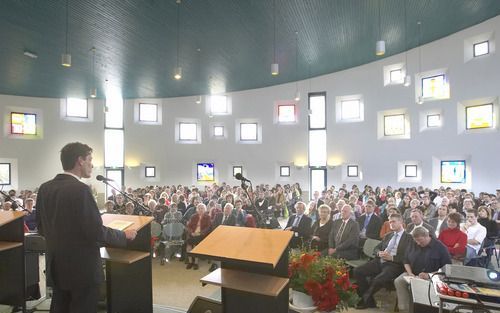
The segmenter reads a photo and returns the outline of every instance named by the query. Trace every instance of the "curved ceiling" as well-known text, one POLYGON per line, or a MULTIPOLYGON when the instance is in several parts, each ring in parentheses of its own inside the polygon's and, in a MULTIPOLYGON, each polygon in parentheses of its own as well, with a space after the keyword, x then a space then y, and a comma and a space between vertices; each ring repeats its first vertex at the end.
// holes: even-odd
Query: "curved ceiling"
POLYGON ((119 88, 124 98, 172 97, 244 90, 279 84, 333 72, 371 62, 380 58, 375 56, 375 43, 381 36, 386 42, 386 57, 419 46, 417 21, 422 21, 422 43, 430 42, 476 24, 500 14, 500 0, 238 0, 184 0, 178 5, 175 0, 68 0, 68 49, 72 56, 72 65, 69 69, 60 65, 66 42, 66 0, 1 0, 0 5, 0 94, 46 97, 88 97, 95 80, 101 98, 105 84, 119 88), (179 55, 178 61, 183 70, 183 78, 179 81, 172 79, 177 62, 177 51, 179 55), (280 67, 279 76, 270 76, 270 66, 275 56, 280 67), (92 47, 96 48, 95 76, 92 75, 92 47), (179 45, 177 45, 177 8, 180 12, 179 45), (35 53, 39 58, 33 59, 23 55, 24 50, 35 53), (296 59, 296 36, 294 31, 298 31, 298 54, 296 59), (404 19, 405 5, 407 9, 406 24, 404 19), (407 39, 405 44, 405 24, 407 29, 407 39), (380 7, 380 34, 379 29, 379 3, 380 7))

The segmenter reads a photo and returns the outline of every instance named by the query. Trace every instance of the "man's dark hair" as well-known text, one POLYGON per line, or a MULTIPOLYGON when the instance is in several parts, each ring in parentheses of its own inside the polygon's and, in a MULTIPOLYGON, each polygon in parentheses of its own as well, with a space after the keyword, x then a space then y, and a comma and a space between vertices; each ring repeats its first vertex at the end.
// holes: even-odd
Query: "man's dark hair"
POLYGON ((78 142, 74 142, 66 145, 62 148, 60 156, 61 161, 64 171, 72 170, 75 166, 76 162, 79 157, 85 158, 92 153, 93 150, 88 145, 78 142))

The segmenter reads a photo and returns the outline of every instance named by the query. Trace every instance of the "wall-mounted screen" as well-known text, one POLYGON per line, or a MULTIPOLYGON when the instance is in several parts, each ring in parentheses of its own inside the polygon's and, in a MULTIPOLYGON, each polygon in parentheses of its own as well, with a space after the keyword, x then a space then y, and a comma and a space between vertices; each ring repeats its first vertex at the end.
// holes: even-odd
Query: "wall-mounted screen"
POLYGON ((197 181, 203 182, 208 181, 214 181, 214 163, 198 163, 197 166, 197 181))
POLYGON ((441 183, 466 183, 466 164, 465 160, 454 160, 452 161, 441 161, 441 183))

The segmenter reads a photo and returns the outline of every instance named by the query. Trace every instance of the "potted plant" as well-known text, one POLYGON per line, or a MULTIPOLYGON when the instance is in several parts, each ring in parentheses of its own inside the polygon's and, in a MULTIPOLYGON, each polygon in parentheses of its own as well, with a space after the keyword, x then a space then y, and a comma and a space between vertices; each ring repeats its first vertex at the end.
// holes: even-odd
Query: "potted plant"
POLYGON ((291 250, 289 258, 289 267, 288 272, 290 280, 290 286, 293 290, 292 295, 293 299, 291 305, 293 309, 302 312, 312 312, 316 309, 325 312, 346 310, 350 306, 355 306, 359 299, 355 289, 358 287, 350 282, 348 270, 344 260, 327 257, 322 257, 318 251, 303 250, 291 250), (303 303, 299 298, 304 298, 304 294, 310 299, 308 303, 303 303))

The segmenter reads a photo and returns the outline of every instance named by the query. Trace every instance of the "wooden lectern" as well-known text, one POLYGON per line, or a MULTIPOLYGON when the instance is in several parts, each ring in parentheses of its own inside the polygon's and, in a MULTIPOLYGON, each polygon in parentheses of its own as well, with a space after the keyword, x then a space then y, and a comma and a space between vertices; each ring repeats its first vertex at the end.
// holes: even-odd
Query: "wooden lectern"
POLYGON ((152 267, 151 246, 150 242, 151 234, 151 229, 150 224, 154 217, 147 216, 122 215, 112 214, 102 214, 103 225, 108 226, 117 225, 125 223, 133 223, 125 229, 136 229, 138 233, 135 240, 128 242, 126 248, 113 248, 107 247, 101 248, 101 258, 106 260, 107 313, 153 313, 152 284, 152 267))
POLYGON ((217 260, 221 261, 221 268, 202 278, 201 282, 207 284, 213 284, 221 287, 223 312, 230 313, 236 312, 240 313, 255 312, 284 313, 288 312, 289 303, 288 280, 288 245, 293 233, 286 231, 228 226, 219 226, 189 253, 193 256, 217 260))
POLYGON ((0 303, 3 304, 22 307, 24 312, 26 311, 25 298, 25 271, 24 240, 24 225, 23 220, 24 212, 12 211, 0 211, 0 299, 0 303))

